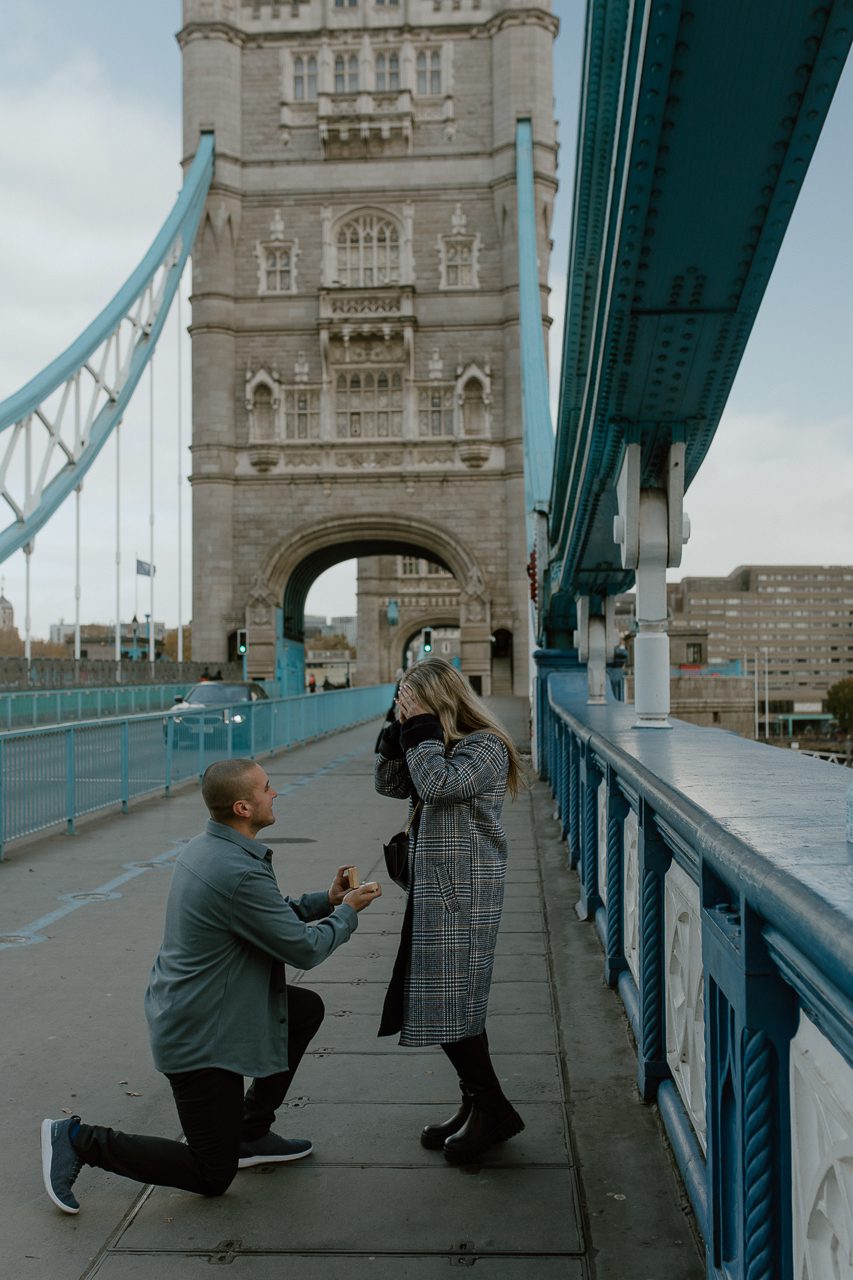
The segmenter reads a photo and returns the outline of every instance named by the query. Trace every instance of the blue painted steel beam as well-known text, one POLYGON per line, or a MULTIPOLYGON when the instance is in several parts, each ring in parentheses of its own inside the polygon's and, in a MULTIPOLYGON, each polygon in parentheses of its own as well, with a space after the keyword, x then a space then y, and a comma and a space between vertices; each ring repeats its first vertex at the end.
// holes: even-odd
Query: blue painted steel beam
POLYGON ((535 534, 532 516, 536 512, 547 513, 553 477, 554 436, 550 413, 548 376, 545 355, 535 203, 532 125, 530 120, 519 120, 516 131, 516 170, 518 225, 520 343, 524 450, 525 507, 528 519, 528 551, 533 547, 535 534))
POLYGON ((590 0, 588 18, 551 522, 553 587, 549 614, 571 624, 575 594, 610 594, 630 587, 633 575, 623 570, 612 534, 616 480, 626 443, 642 444, 642 484, 660 485, 670 442, 686 441, 686 484, 693 479, 711 444, 853 38, 853 16, 844 0, 809 6, 798 0, 750 0, 749 4, 684 3, 629 5, 622 0, 590 0))
POLYGON ((52 394, 76 375, 130 313, 161 267, 168 264, 161 304, 148 329, 137 341, 124 383, 117 395, 106 403, 94 419, 80 456, 65 466, 45 487, 37 507, 16 520, 0 534, 0 562, 30 541, 80 483, 122 416, 152 354, 176 291, 202 215, 214 168, 214 134, 204 132, 176 203, 140 264, 107 306, 68 349, 16 393, 0 404, 0 432, 27 421, 52 394))

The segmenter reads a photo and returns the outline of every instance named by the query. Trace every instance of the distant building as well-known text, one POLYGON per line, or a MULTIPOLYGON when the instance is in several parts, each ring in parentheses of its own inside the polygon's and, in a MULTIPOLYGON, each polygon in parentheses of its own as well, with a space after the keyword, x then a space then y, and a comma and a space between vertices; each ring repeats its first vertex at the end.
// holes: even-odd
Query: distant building
POLYGON ((696 644, 701 646, 707 635, 707 651, 702 660, 711 664, 740 661, 744 674, 752 676, 757 662, 762 701, 766 663, 771 718, 782 717, 789 723, 824 717, 827 688, 838 681, 853 676, 853 566, 787 565, 740 566, 725 577, 688 577, 667 587, 672 626, 683 632, 696 632, 696 644))
POLYGON ((14 630, 14 610, 12 604, 5 596, 5 592, 3 590, 0 594, 0 631, 14 630))
POLYGON ((328 620, 326 615, 307 614, 307 612, 304 617, 304 632, 306 639, 310 637, 329 633, 327 631, 328 620))
POLYGON ((357 617, 353 615, 348 616, 332 616, 329 625, 329 630, 331 634, 344 636, 351 647, 355 648, 357 643, 357 617))
MULTIPOLYGON (((110 660, 115 658, 115 623, 81 624, 81 658, 110 660)), ((140 621, 121 622, 120 631, 121 658, 128 660, 148 660, 148 625, 144 619, 140 621)), ((50 643, 66 646, 68 658, 74 658, 75 625, 62 622, 50 625, 50 643)), ((154 621, 154 637, 155 659, 163 656, 166 631, 165 623, 154 621)))

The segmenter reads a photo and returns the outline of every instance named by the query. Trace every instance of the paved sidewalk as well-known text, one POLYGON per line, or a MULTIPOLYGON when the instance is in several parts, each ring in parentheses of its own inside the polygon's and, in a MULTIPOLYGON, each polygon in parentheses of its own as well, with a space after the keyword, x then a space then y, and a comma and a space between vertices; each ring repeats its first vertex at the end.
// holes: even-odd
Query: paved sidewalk
MULTIPOLYGON (((44 939, 0 950, 2 969, 0 1276, 5 1280, 207 1280, 210 1264, 229 1264, 232 1280, 367 1278, 433 1280, 453 1265, 476 1265, 480 1280, 576 1280, 593 1276, 627 1280, 699 1280, 703 1273, 652 1109, 639 1104, 633 1086, 634 1062, 618 1001, 601 984, 600 954, 591 928, 576 921, 572 877, 566 870, 544 787, 537 785, 504 811, 512 858, 488 1023, 502 1084, 527 1121, 524 1133, 492 1153, 480 1169, 455 1169, 417 1142, 423 1123, 445 1118, 457 1100, 454 1074, 440 1050, 413 1051, 375 1034, 402 918, 402 894, 385 880, 380 841, 398 827, 404 805, 376 796, 372 788, 374 726, 361 726, 264 762, 280 794, 277 825, 268 832, 280 885, 292 894, 327 886, 338 863, 352 860, 366 877, 383 880, 384 897, 362 913, 354 939, 311 974, 289 975, 322 993, 328 1014, 276 1126, 281 1132, 314 1140, 315 1154, 294 1165, 243 1170, 225 1197, 210 1201, 168 1189, 146 1189, 86 1167, 75 1185, 82 1211, 73 1218, 55 1211, 42 1191, 35 1134, 42 1116, 77 1110, 87 1120, 135 1131, 177 1136, 178 1126, 167 1084, 151 1067, 141 1001, 157 945, 174 848, 201 828, 204 816, 197 788, 88 825, 77 838, 54 836, 10 853, 0 870, 0 935, 44 939)), ((521 724, 520 703, 502 709, 521 724)))

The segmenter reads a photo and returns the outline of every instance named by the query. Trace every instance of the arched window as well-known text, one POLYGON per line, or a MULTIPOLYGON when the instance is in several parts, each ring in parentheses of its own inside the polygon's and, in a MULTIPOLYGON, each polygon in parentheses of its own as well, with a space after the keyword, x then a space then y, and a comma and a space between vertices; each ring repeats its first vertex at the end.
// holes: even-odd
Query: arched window
POLYGON ((336 382, 336 431, 338 438, 370 438, 402 435, 402 377, 399 371, 367 370, 339 375, 336 382))
POLYGON ((335 93, 343 93, 346 91, 345 70, 345 62, 342 55, 336 55, 334 65, 334 85, 335 93))
POLYGON ((358 92, 359 88, 359 62, 357 54, 352 54, 348 57, 347 64, 347 91, 351 93, 358 92))
POLYGON ((376 58, 375 65, 375 87, 377 92, 392 91, 398 91, 400 87, 399 56, 395 51, 390 53, 379 53, 376 58))
POLYGON ((341 285, 352 287, 372 287, 400 282, 400 235, 397 226, 389 220, 373 214, 363 214, 342 225, 337 236, 337 279, 341 285))
POLYGON ((291 251, 289 247, 267 246, 265 253, 265 292, 270 293, 290 293, 292 286, 292 270, 291 251))
POLYGON ((439 95, 442 91, 441 58, 441 50, 433 50, 428 53, 424 51, 418 52, 416 60, 416 92, 420 95, 439 95))
POLYGON ((315 55, 306 56, 299 55, 294 58, 293 65, 293 96, 295 101, 317 101, 317 60, 315 55))
POLYGON ((464 385, 462 404, 463 428, 465 436, 474 437, 486 435, 486 407, 484 401, 484 390, 480 381, 476 378, 472 378, 464 385))
POLYGON ((261 443, 271 442, 274 438, 274 426, 272 394, 271 388, 262 382, 255 388, 252 404, 252 438, 254 442, 261 443))

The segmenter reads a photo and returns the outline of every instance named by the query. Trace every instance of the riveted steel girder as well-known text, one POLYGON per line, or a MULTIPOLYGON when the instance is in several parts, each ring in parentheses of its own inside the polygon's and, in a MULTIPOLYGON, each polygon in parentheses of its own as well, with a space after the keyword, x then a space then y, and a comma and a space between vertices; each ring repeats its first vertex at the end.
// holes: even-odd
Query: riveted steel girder
POLYGON ((622 567, 612 532, 616 480, 627 443, 642 445, 642 487, 661 487, 670 443, 685 442, 685 488, 695 476, 713 439, 853 38, 853 10, 847 0, 831 0, 819 6, 796 0, 763 0, 721 5, 714 0, 668 0, 664 3, 590 0, 588 15, 551 521, 552 564, 550 613, 562 628, 571 620, 575 595, 612 594, 630 587, 633 575, 622 567))

